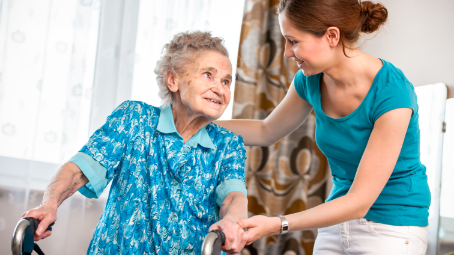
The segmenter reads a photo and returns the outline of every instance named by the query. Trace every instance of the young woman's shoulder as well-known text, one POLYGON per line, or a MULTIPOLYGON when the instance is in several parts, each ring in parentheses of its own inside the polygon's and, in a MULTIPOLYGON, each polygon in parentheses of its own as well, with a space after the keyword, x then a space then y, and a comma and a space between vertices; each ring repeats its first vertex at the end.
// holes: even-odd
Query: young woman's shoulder
POLYGON ((377 78, 377 83, 379 86, 378 90, 381 90, 386 88, 389 86, 399 86, 410 87, 412 88, 413 86, 407 78, 401 69, 398 68, 391 63, 384 60, 382 60, 383 64, 382 68, 377 75, 376 80, 377 78), (410 86, 407 85, 412 85, 410 86))
POLYGON ((319 87, 320 83, 320 79, 322 75, 322 73, 317 74, 309 76, 307 76, 301 71, 303 70, 299 70, 296 74, 294 78, 293 82, 295 89, 300 97, 305 100, 312 104, 312 100, 311 99, 316 96, 316 94, 320 91, 319 87))
POLYGON ((389 62, 383 60, 383 66, 375 78, 374 85, 375 86, 374 109, 375 113, 373 117, 374 121, 380 117, 383 114, 388 111, 399 108, 412 108, 413 113, 417 113, 417 97, 413 86, 401 70, 389 62))

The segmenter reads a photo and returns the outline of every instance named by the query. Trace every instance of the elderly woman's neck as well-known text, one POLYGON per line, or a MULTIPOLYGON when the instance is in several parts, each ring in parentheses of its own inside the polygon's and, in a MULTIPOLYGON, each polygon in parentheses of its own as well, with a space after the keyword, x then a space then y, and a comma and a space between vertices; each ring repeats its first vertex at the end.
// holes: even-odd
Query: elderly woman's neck
POLYGON ((197 115, 185 107, 179 107, 178 104, 172 104, 172 112, 175 126, 178 133, 183 139, 185 143, 195 134, 202 128, 206 125, 212 121, 202 116, 197 115))

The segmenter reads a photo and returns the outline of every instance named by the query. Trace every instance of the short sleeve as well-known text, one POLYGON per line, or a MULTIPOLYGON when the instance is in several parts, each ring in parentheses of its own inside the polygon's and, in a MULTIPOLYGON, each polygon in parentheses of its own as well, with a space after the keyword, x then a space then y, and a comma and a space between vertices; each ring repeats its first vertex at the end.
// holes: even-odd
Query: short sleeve
POLYGON ((79 188, 79 192, 88 198, 99 198, 99 197, 108 184, 109 180, 107 177, 107 172, 106 168, 90 156, 82 152, 78 152, 77 154, 72 157, 69 161, 77 165, 88 179, 90 181, 80 189, 79 188))
POLYGON ((308 98, 306 94, 307 90, 306 85, 306 77, 300 69, 296 74, 293 80, 293 82, 295 89, 300 97, 305 100, 308 101, 307 98, 308 98))
POLYGON ((89 183, 80 189, 82 194, 86 195, 90 192, 83 193, 85 189, 89 190, 98 197, 116 173, 121 163, 125 149, 129 141, 134 128, 134 119, 137 119, 135 108, 140 106, 135 102, 125 101, 115 109, 107 119, 105 124, 93 133, 88 142, 82 148, 79 152, 86 154, 105 168, 105 174, 94 173, 89 171, 94 171, 92 167, 81 167, 78 165, 84 165, 85 160, 85 166, 94 165, 87 157, 79 158, 76 164, 79 166, 89 180, 89 183))
POLYGON ((245 154, 246 152, 244 147, 244 143, 242 137, 234 135, 231 138, 226 147, 226 151, 222 160, 222 163, 218 177, 218 185, 216 189, 216 202, 220 207, 224 199, 227 194, 234 191, 239 191, 247 196, 247 193, 245 185, 245 173, 244 169, 246 157, 245 154))
POLYGON ((374 122, 385 113, 392 110, 400 108, 409 108, 413 111, 412 115, 417 112, 417 99, 415 91, 413 86, 408 80, 404 79, 395 79, 397 80, 390 81, 381 89, 377 92, 372 117, 374 122))

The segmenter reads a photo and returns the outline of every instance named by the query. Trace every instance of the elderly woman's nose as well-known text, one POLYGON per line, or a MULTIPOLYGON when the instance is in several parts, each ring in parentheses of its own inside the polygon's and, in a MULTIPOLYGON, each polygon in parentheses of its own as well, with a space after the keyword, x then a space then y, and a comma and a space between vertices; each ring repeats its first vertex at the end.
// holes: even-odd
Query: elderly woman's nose
POLYGON ((221 87, 223 86, 213 86, 211 89, 212 92, 221 97, 225 94, 225 90, 221 87))
POLYGON ((214 86, 212 86, 212 88, 219 91, 223 93, 225 93, 226 86, 222 83, 225 82, 221 79, 214 79, 214 86))

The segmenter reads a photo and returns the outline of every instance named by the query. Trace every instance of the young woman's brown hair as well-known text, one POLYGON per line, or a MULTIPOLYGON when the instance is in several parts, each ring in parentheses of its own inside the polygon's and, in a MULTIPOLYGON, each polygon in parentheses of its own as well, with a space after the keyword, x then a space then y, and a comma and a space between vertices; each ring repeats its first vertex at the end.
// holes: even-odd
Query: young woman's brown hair
POLYGON ((387 20, 388 12, 386 8, 380 3, 374 3, 370 1, 346 0, 281 0, 277 8, 278 13, 285 12, 285 15, 294 27, 304 31, 309 32, 318 37, 323 36, 329 27, 335 27, 339 28, 342 47, 345 55, 345 49, 348 45, 356 42, 359 38, 360 32, 371 33, 375 31, 387 20))

